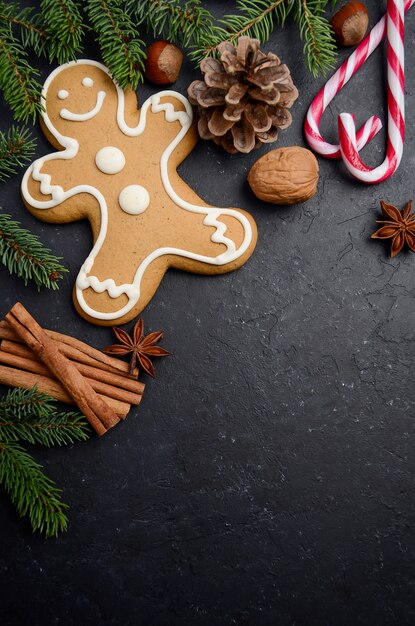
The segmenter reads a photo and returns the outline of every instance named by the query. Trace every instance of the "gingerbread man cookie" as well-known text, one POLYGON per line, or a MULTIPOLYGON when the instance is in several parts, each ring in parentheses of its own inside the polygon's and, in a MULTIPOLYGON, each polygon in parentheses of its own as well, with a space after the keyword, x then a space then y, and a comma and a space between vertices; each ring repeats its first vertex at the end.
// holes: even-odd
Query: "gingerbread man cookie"
POLYGON ((216 274, 237 269, 251 256, 256 243, 256 228, 253 217, 239 209, 216 208, 206 205, 178 175, 176 169, 193 148, 197 139, 192 120, 192 109, 186 98, 173 91, 163 91, 149 98, 138 112, 135 92, 128 90, 124 92, 116 85, 104 65, 87 59, 62 65, 52 72, 44 84, 43 93, 45 108, 41 121, 45 134, 57 151, 36 160, 26 172, 22 182, 23 198, 30 212, 44 221, 59 223, 87 218, 91 224, 94 244, 78 275, 74 289, 74 303, 81 315, 92 322, 104 325, 125 323, 136 316, 149 302, 167 269, 173 267, 197 273, 216 274))

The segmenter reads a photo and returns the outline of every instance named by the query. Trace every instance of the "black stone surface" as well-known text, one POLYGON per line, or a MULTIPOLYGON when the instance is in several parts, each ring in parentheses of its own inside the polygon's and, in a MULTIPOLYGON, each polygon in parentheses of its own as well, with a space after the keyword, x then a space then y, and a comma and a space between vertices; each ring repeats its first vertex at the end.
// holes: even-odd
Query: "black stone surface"
MULTIPOLYGON (((365 186, 352 181, 340 163, 320 160, 321 176, 317 196, 304 205, 280 209, 257 201, 247 188, 246 173, 264 151, 232 157, 202 140, 180 169, 182 177, 212 205, 246 207, 258 223, 259 241, 253 257, 240 271, 219 277, 205 277, 170 271, 143 316, 148 329, 165 329, 165 345, 175 356, 157 363, 158 380, 149 382, 141 406, 108 435, 65 449, 33 449, 33 454, 62 489, 70 508, 70 531, 56 539, 46 540, 32 535, 27 520, 19 520, 5 493, 0 490, 0 624, 9 625, 240 625, 407 625, 415 623, 414 456, 415 258, 407 251, 392 261, 381 242, 370 241, 382 198, 401 206, 414 195, 415 135, 415 69, 413 61, 415 13, 407 17, 407 132, 403 162, 393 178, 379 186, 365 186)), ((70 271, 59 292, 37 291, 0 269, 1 316, 20 299, 44 325, 103 347, 111 341, 111 331, 89 325, 76 314, 71 302, 71 286, 92 242, 88 224, 54 225, 39 223, 26 211, 19 195, 20 173, 1 186, 1 206, 35 232, 58 254, 62 254, 70 271)), ((385 55, 378 51, 335 101, 323 119, 327 138, 336 137, 336 115, 343 110, 354 111, 359 123, 374 113, 385 119, 385 55)), ((293 110, 294 124, 280 136, 279 146, 305 145, 301 127, 308 106, 325 79, 313 80, 304 69, 301 48, 294 26, 277 31, 265 48, 277 51, 290 67, 301 95, 293 110)), ((384 160, 384 132, 363 152, 367 162, 374 165, 384 160)), ((187 61, 175 88, 182 93, 198 74, 187 61)), ((368 0, 372 26, 387 3, 368 0)), ((37 126, 38 156, 51 150, 37 126)), ((1 129, 11 122, 6 106, 1 105, 1 129)), ((138 90, 140 102, 156 90, 147 85, 138 90)), ((206 3, 219 14, 225 11, 225 2, 206 3)), ((93 42, 84 56, 100 58, 93 42)), ((46 78, 50 68, 44 63, 41 77, 46 78)))

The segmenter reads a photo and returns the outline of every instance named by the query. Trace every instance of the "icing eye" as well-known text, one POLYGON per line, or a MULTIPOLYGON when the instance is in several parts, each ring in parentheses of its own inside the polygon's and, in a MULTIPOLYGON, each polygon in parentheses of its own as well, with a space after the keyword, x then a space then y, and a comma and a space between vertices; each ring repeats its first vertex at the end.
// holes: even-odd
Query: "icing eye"
POLYGON ((94 83, 94 81, 89 77, 85 77, 82 81, 82 85, 86 87, 92 87, 94 83))
POLYGON ((137 215, 144 212, 150 204, 150 195, 145 187, 138 185, 129 185, 121 190, 119 197, 119 203, 122 210, 132 215, 137 215))
POLYGON ((67 91, 63 89, 58 91, 58 98, 62 100, 66 99, 69 95, 68 91, 67 91))

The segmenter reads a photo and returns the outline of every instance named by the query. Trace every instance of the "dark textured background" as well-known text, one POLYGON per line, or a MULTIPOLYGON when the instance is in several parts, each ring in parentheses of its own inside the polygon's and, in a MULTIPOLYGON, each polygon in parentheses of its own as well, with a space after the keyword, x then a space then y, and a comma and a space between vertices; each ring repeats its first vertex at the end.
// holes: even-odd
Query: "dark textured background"
MULTIPOLYGON (((67 449, 33 450, 35 456, 62 488, 70 509, 69 533, 48 541, 32 535, 27 520, 19 520, 6 495, 0 491, 0 620, 1 624, 160 625, 401 625, 415 622, 414 459, 415 258, 407 251, 392 261, 382 243, 369 240, 378 216, 380 198, 401 206, 414 195, 415 115, 413 48, 415 10, 407 18, 407 134, 403 162, 393 179, 373 188, 353 182, 339 163, 320 160, 321 176, 317 195, 305 205, 286 208, 263 204, 252 196, 245 180, 250 166, 264 151, 233 157, 203 141, 181 167, 182 177, 213 205, 244 207, 253 213, 259 228, 259 243, 251 260, 238 272, 218 277, 205 277, 170 271, 143 316, 148 329, 165 331, 165 345, 175 356, 157 363, 158 380, 149 380, 141 406, 108 435, 67 449)), ((92 242, 87 224, 53 225, 39 223, 26 211, 19 196, 20 174, 2 186, 1 206, 38 234, 55 252, 63 255, 70 272, 58 292, 37 291, 0 269, 1 316, 20 299, 43 324, 102 347, 111 342, 111 331, 86 324, 71 305, 71 286, 92 242)), ((342 110, 355 111, 359 123, 375 112, 384 119, 384 56, 378 51, 336 100, 324 119, 327 137, 335 138, 336 114, 342 110)), ((291 69, 301 95, 293 110, 294 124, 280 136, 279 146, 304 145, 302 125, 305 112, 324 79, 313 81, 305 70, 295 27, 276 32, 266 48, 278 52, 291 69)), ((363 154, 373 166, 384 159, 384 133, 363 154)), ((198 74, 187 61, 175 88, 181 92, 198 74)), ((368 0, 372 26, 387 3, 368 0)), ((39 156, 50 150, 37 127, 39 156)), ((139 90, 140 101, 156 90, 147 85, 139 90)), ((10 115, 2 104, 1 128, 7 127, 10 115)), ((208 2, 219 15, 225 3, 208 2)), ((93 43, 84 55, 99 58, 93 43)), ((50 72, 45 62, 42 77, 50 72)))

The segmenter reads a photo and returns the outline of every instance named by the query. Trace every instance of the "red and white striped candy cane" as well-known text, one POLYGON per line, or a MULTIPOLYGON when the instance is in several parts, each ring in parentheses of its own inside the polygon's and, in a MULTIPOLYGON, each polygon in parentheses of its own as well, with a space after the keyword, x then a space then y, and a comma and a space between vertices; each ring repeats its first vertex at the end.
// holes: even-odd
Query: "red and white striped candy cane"
POLYGON ((342 159, 350 173, 357 179, 367 183, 374 184, 379 183, 388 178, 396 171, 402 158, 405 128, 404 73, 404 0, 387 0, 387 66, 388 88, 388 140, 386 156, 382 164, 375 168, 370 168, 364 164, 358 152, 355 122, 353 116, 348 113, 342 113, 339 117, 339 139, 342 159))
MULTIPOLYGON (((387 33, 387 16, 384 16, 373 28, 368 36, 364 39, 350 56, 335 73, 317 95, 310 106, 307 115, 304 129, 308 143, 315 152, 332 159, 338 159, 342 158, 340 146, 326 142, 319 131, 319 123, 324 112, 336 95, 359 69, 378 46, 387 33)), ((356 149, 361 150, 377 133, 382 127, 382 123, 378 117, 372 116, 359 130, 356 134, 356 149)), ((404 0, 404 11, 407 12, 415 4, 415 0, 404 0)))

